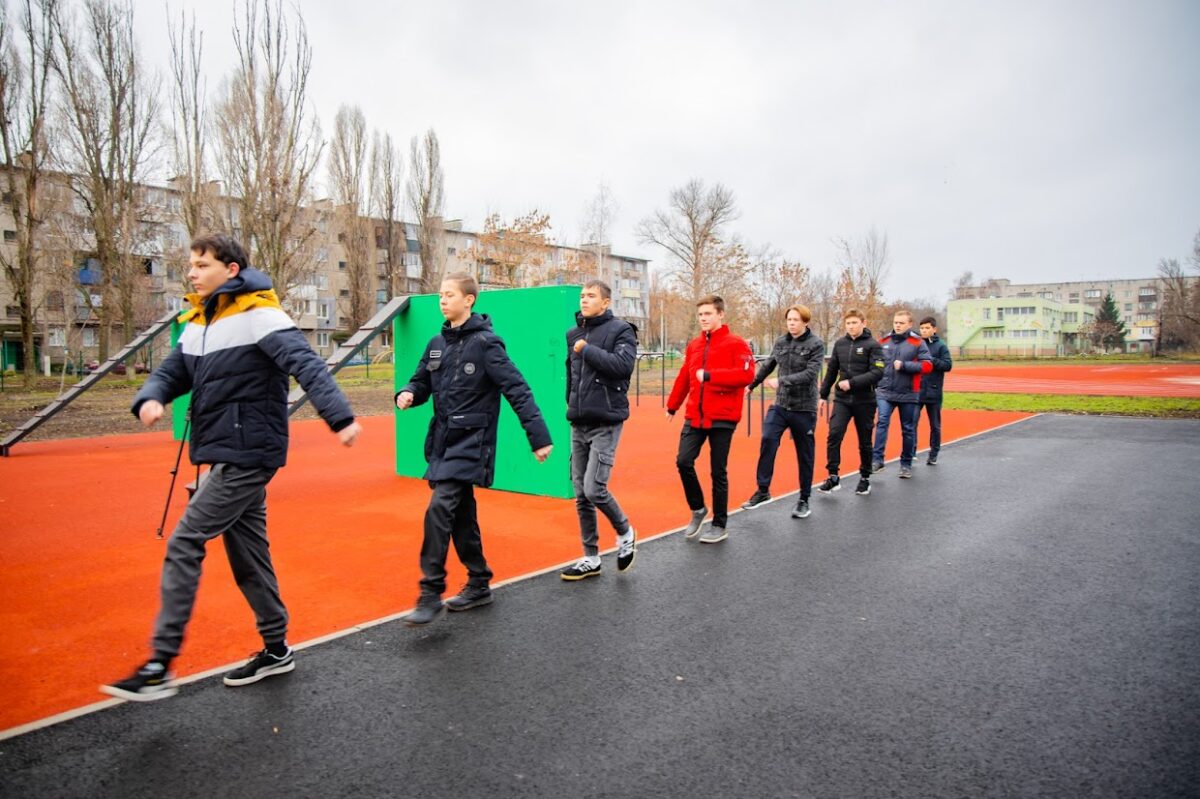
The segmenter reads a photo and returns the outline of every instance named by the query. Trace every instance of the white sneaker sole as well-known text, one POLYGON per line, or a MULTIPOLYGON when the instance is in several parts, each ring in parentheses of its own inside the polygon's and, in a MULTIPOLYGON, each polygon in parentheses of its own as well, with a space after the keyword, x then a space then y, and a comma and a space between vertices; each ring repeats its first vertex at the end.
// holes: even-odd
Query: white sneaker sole
POLYGON ((126 701, 143 702, 150 702, 175 696, 178 692, 178 688, 173 682, 151 692, 142 693, 133 692, 108 685, 99 686, 101 692, 126 701))

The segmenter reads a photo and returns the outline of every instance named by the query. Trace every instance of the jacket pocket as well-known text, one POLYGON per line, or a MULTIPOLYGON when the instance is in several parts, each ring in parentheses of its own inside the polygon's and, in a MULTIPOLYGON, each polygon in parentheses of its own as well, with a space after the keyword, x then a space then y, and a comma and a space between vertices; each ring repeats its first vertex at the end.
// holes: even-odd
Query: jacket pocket
POLYGON ((484 437, 490 420, 489 415, 483 412, 453 413, 448 418, 445 445, 445 459, 452 460, 478 461, 482 458, 484 437))

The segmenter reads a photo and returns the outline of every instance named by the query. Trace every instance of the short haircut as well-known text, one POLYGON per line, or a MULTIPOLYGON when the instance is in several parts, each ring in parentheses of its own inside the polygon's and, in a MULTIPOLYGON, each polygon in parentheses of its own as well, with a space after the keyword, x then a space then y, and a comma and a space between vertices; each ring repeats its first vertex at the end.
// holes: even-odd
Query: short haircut
POLYGON ((862 311, 853 308, 848 310, 844 313, 843 320, 851 318, 855 318, 865 322, 865 317, 862 311))
POLYGON ((478 297, 479 291, 479 287, 477 282, 473 276, 466 272, 461 271, 446 274, 443 278, 443 281, 451 281, 455 282, 460 292, 467 296, 473 296, 478 297))
POLYGON ((207 233, 194 238, 190 245, 190 250, 201 255, 211 252, 215 259, 227 265, 235 262, 242 269, 250 267, 248 255, 242 245, 230 235, 222 233, 207 233))
POLYGON ((908 320, 911 324, 913 318, 912 312, 907 309, 903 308, 895 311, 893 315, 895 317, 900 316, 906 316, 908 320))
POLYGON ((612 294, 610 286, 600 279, 592 279, 585 282, 583 288, 594 288, 598 289, 603 299, 610 300, 612 294))
POLYGON ((785 321, 788 314, 793 311, 797 312, 804 323, 807 324, 811 321, 812 315, 809 308, 801 304, 795 304, 786 309, 785 314, 785 321))
POLYGON ((701 299, 696 302, 696 308, 705 305, 713 305, 718 313, 724 313, 725 309, 725 301, 718 295, 712 294, 701 298, 701 299))
POLYGON ((919 324, 922 325, 928 324, 935 328, 938 326, 936 318, 932 316, 926 316, 920 320, 919 324))

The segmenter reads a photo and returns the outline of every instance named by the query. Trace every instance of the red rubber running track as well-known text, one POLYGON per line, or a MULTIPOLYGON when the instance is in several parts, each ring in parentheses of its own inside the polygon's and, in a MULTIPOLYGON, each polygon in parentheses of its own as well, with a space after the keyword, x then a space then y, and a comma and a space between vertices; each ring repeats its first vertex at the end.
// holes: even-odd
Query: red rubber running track
POLYGON ((968 363, 956 366, 946 377, 946 391, 1114 396, 1142 396, 1200 398, 1200 364, 1175 364, 1057 365, 1023 364, 1001 365, 968 363))

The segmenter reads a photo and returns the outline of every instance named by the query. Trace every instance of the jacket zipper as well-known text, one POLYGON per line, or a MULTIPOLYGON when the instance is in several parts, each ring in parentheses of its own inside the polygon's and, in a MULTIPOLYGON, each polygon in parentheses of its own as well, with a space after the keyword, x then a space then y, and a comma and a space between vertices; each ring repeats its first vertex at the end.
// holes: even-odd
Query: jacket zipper
MULTIPOLYGON (((704 423, 704 413, 703 406, 705 387, 705 381, 701 381, 699 390, 698 409, 700 420, 700 426, 703 427, 704 423)), ((711 340, 711 333, 705 332, 705 344, 702 355, 702 360, 701 369, 706 370, 709 351, 711 340)))

